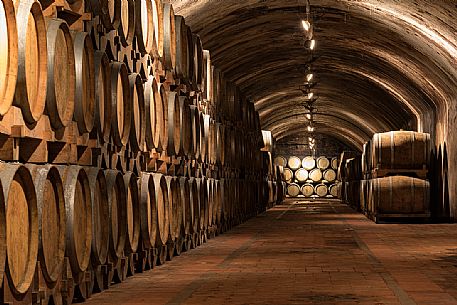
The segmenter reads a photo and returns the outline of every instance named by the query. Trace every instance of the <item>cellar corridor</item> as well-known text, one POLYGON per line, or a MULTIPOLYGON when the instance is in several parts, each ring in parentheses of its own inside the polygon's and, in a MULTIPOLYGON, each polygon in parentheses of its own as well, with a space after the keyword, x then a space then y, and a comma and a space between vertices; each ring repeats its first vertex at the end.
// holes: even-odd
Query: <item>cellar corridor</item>
POLYGON ((134 276, 87 301, 87 305, 110 304, 251 304, 453 304, 457 304, 457 242, 453 236, 456 229, 455 224, 435 225, 407 225, 403 224, 377 225, 337 200, 315 201, 293 200, 289 199, 279 205, 191 251, 183 254, 164 265, 134 276))

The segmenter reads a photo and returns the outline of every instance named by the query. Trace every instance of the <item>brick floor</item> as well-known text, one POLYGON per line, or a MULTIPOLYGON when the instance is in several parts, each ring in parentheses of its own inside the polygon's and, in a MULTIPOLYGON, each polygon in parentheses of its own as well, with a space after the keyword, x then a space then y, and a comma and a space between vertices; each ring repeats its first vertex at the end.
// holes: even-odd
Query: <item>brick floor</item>
POLYGON ((153 270, 135 276, 92 298, 85 304, 203 304, 207 305, 224 304, 272 304, 276 305, 289 304, 457 304, 457 225, 376 225, 351 209, 334 201, 293 205, 294 201, 288 200, 284 205, 278 206, 197 248, 153 270))

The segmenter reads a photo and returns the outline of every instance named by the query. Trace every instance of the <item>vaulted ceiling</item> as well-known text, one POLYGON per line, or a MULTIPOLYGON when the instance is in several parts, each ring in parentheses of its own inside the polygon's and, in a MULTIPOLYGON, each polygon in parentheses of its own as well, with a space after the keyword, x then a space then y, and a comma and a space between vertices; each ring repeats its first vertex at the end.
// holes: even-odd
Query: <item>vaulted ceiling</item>
POLYGON ((205 49, 211 50, 212 63, 224 71, 225 77, 236 83, 244 94, 254 103, 261 116, 262 129, 271 130, 276 139, 299 133, 306 133, 306 122, 303 93, 298 88, 304 81, 303 65, 310 62, 312 70, 318 81, 313 91, 319 95, 315 120, 316 132, 340 139, 349 145, 359 148, 373 133, 402 128, 431 132, 434 137, 443 137, 435 133, 445 133, 449 105, 454 104, 457 85, 457 2, 441 0, 436 1, 428 0, 403 1, 393 0, 310 0, 310 11, 317 47, 312 53, 304 47, 304 32, 300 21, 305 18, 306 0, 280 0, 174 0, 175 13, 186 16, 186 23, 201 37, 205 49))

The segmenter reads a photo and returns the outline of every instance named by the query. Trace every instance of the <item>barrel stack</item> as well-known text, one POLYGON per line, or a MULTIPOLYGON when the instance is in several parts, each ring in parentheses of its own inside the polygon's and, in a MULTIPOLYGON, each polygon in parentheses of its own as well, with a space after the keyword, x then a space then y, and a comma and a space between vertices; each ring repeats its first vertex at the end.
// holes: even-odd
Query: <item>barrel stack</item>
POLYGON ((346 161, 346 171, 345 186, 346 200, 349 204, 362 211, 371 219, 377 222, 400 221, 404 220, 425 221, 430 218, 430 185, 427 179, 430 154, 430 134, 401 130, 375 134, 372 139, 363 146, 363 155, 346 161), (356 175, 353 175, 355 167, 357 171, 356 175))
POLYGON ((337 197, 337 178, 338 160, 336 157, 330 158, 323 156, 316 158, 312 156, 306 156, 302 158, 295 156, 283 157, 285 156, 276 156, 273 163, 278 166, 283 167, 282 176, 286 184, 287 197, 326 198, 330 198, 337 197))
POLYGON ((264 162, 263 141, 259 114, 236 85, 224 76, 224 72, 212 64, 210 52, 205 49, 199 36, 191 30, 183 17, 175 14, 172 5, 161 0, 84 0, 0 0, 0 33, 5 39, 0 48, 4 58, 0 62, 0 186, 0 238, 5 246, 0 253, 0 301, 9 304, 69 304, 82 301, 139 272, 145 271, 205 242, 282 200, 283 188, 280 169, 264 162))

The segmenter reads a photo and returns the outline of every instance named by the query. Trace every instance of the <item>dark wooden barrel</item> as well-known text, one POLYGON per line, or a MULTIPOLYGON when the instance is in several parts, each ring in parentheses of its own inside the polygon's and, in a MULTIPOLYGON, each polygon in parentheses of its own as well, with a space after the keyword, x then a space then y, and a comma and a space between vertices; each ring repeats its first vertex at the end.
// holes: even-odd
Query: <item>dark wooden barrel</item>
POLYGON ((225 149, 226 151, 225 144, 225 127, 226 126, 221 123, 216 123, 216 151, 216 161, 218 164, 225 165, 225 149))
POLYGON ((179 187, 179 181, 177 177, 165 176, 166 182, 167 183, 168 205, 169 234, 169 238, 173 241, 180 237, 180 229, 182 216, 180 212, 182 210, 181 203, 182 205, 181 194, 179 187))
POLYGON ((37 261, 39 237, 39 227, 37 201, 37 196, 32 176, 29 171, 25 166, 18 164, 14 164, 0 163, 0 170, 2 174, 0 178, 3 191, 4 204, 2 204, 2 209, 6 212, 2 214, 2 227, 6 223, 6 229, 2 228, 3 234, 7 238, 4 242, 4 248, 6 245, 6 270, 9 286, 14 295, 19 295, 24 294, 31 287, 37 261))
POLYGON ((0 83, 2 84, 0 87, 0 116, 6 114, 12 105, 15 91, 18 69, 18 34, 16 22, 16 18, 14 4, 12 0, 2 0, 2 4, 0 7, 0 24, 3 24, 0 28, 0 36, 5 38, 8 40, 0 45, 0 54, 2 54, 4 60, 0 62, 0 83))
POLYGON ((103 24, 105 28, 109 31, 115 30, 119 27, 121 16, 121 2, 124 0, 90 0, 91 6, 93 9, 94 13, 98 13, 103 24))
POLYGON ((157 231, 158 237, 156 240, 156 245, 158 246, 165 245, 168 240, 169 232, 169 217, 168 213, 169 209, 168 193, 167 188, 167 183, 164 175, 156 173, 152 174, 154 181, 157 216, 157 231))
POLYGON ((204 177, 200 178, 196 178, 197 184, 197 189, 199 196, 200 217, 199 224, 200 224, 199 229, 201 230, 205 230, 208 226, 209 207, 208 202, 208 201, 207 178, 204 177))
POLYGON ((92 230, 91 259, 94 266, 105 264, 107 260, 109 245, 109 226, 105 225, 109 222, 109 208, 106 179, 104 173, 101 169, 93 167, 87 167, 86 172, 88 177, 91 190, 92 214, 92 230))
POLYGON ((336 179, 336 171, 331 168, 329 168, 323 172, 323 179, 329 182, 334 182, 336 179))
POLYGON ((221 180, 215 180, 214 183, 213 193, 214 195, 214 203, 213 208, 214 206, 213 214, 213 218, 215 217, 214 223, 219 226, 221 224, 222 220, 222 191, 221 180))
POLYGON ((196 178, 191 177, 189 180, 190 197, 191 207, 191 233, 197 233, 200 229, 200 200, 198 183, 196 178))
POLYGON ((411 177, 401 176, 391 176, 389 177, 373 179, 371 181, 371 196, 369 195, 371 202, 369 205, 372 209, 371 212, 378 214, 428 214, 430 207, 430 185, 428 181, 411 177))
POLYGON ((153 1, 147 0, 136 0, 135 3, 135 33, 138 50, 143 54, 146 54, 151 52, 153 48, 154 38, 155 40, 154 33, 153 4, 153 1))
POLYGON ((64 189, 66 208, 66 255, 69 259, 73 277, 78 284, 83 278, 84 273, 87 269, 90 262, 92 235, 92 213, 91 192, 88 177, 84 168, 77 166, 58 166, 59 170, 64 182, 64 189))
POLYGON ((140 226, 141 222, 140 217, 140 193, 137 180, 137 176, 133 172, 128 172, 124 174, 124 178, 126 197, 126 218, 127 232, 125 246, 125 254, 129 255, 136 252, 138 247, 139 240, 140 234, 140 226))
POLYGON ((340 189, 340 184, 333 184, 329 186, 329 194, 336 198, 339 197, 340 197, 340 192, 339 187, 340 189))
POLYGON ((162 97, 159 91, 157 83, 154 77, 150 76, 144 86, 145 109, 146 117, 146 131, 145 138, 147 147, 149 150, 155 148, 162 149, 161 134, 164 128, 165 128, 163 119, 164 111, 162 101, 162 97))
POLYGON ((332 170, 333 168, 336 172, 338 169, 338 159, 339 158, 335 157, 331 159, 331 164, 332 170))
POLYGON ((277 165, 284 167, 288 166, 287 165, 287 159, 285 157, 281 156, 278 156, 274 158, 274 164, 277 165))
POLYGON ((116 62, 110 63, 111 75, 111 111, 112 115, 111 126, 111 134, 115 145, 120 146, 125 146, 127 143, 129 138, 131 125, 132 105, 130 98, 130 91, 128 74, 127 69, 124 63, 116 62))
POLYGON ((127 235, 127 210, 126 206, 127 198, 127 194, 124 180, 122 174, 117 170, 105 170, 107 188, 109 211, 110 218, 109 219, 109 247, 110 261, 117 262, 117 260, 123 256, 127 235))
POLYGON ((94 57, 95 85, 95 115, 94 124, 100 139, 105 143, 109 141, 111 129, 111 118, 112 114, 111 97, 110 67, 108 58, 105 52, 95 51, 94 57))
POLYGON ((202 162, 206 162, 208 157, 208 142, 209 134, 210 116, 201 112, 200 113, 200 154, 202 162))
POLYGON ((189 100, 184 96, 179 96, 179 111, 180 125, 179 123, 180 129, 180 151, 182 155, 187 156, 191 155, 192 141, 192 131, 191 116, 189 104, 189 100))
POLYGON ((318 184, 314 187, 315 191, 315 192, 319 197, 323 197, 327 196, 328 192, 328 188, 326 184, 321 183, 319 184, 318 184))
MULTIPOLYGON (((142 173, 141 176, 140 199, 140 212, 141 234, 141 238, 147 250, 155 246, 157 238, 157 230, 158 222, 156 190, 154 179, 152 175, 148 173, 142 173)), ((161 196, 163 201, 163 194, 158 194, 161 196)))
POLYGON ((165 69, 173 71, 176 65, 176 40, 175 17, 173 7, 171 3, 163 3, 163 62, 165 69))
POLYGON ((232 193, 230 192, 230 188, 229 179, 224 178, 220 180, 221 198, 221 217, 222 221, 227 222, 228 222, 229 218, 229 207, 230 203, 232 203, 231 197, 232 193))
POLYGON ((75 102, 76 71, 75 73, 75 56, 72 39, 68 25, 63 19, 48 19, 47 22, 47 71, 48 71, 46 95, 46 112, 49 117, 51 125, 54 129, 59 129, 66 126, 72 121, 75 102))
POLYGON ((24 43, 18 43, 18 60, 17 79, 14 100, 12 104, 20 108, 25 122, 29 124, 35 124, 41 117, 45 109, 46 91, 42 88, 46 88, 47 80, 47 58, 46 25, 39 1, 21 1, 17 3, 16 14, 18 40, 24 43))
POLYGON ((133 39, 135 34, 135 6, 136 4, 134 0, 121 0, 120 9, 120 16, 119 20, 120 20, 118 29, 117 29, 119 40, 123 47, 127 47, 132 44, 133 39))
POLYGON ((144 149, 146 129, 146 123, 145 102, 143 85, 141 77, 138 73, 133 73, 129 75, 130 93, 130 100, 132 104, 132 112, 130 133, 129 142, 130 149, 134 152, 143 151, 144 149))
POLYGON ((176 58, 175 73, 179 78, 184 79, 188 79, 189 75, 188 76, 189 66, 189 49, 187 31, 188 29, 185 23, 185 20, 183 16, 175 15, 175 21, 176 43, 176 58))
POLYGON ((213 222, 213 218, 215 218, 213 214, 214 210, 214 179, 210 178, 207 180, 206 188, 207 186, 207 191, 208 211, 208 226, 212 226, 214 224, 213 222))
POLYGON ((163 33, 163 9, 162 0, 151 0, 152 8, 152 14, 154 26, 153 37, 154 37, 152 50, 151 55, 155 58, 163 58, 163 38, 164 40, 163 33))
POLYGON ((316 163, 316 167, 322 170, 322 171, 328 168, 331 164, 330 165, 330 161, 327 157, 323 156, 321 156, 317 158, 316 163))
POLYGON ((179 186, 181 194, 181 199, 182 203, 181 206, 182 208, 181 213, 182 217, 181 228, 181 232, 183 232, 183 235, 189 235, 191 232, 192 219, 192 215, 191 211, 192 209, 191 194, 189 179, 186 177, 179 177, 179 186))
POLYGON ((95 121, 95 86, 94 51, 91 39, 89 34, 85 32, 72 32, 74 46, 76 75, 76 88, 74 112, 74 118, 77 123, 79 132, 84 133, 90 132, 93 129, 95 121))
POLYGON ((202 89, 203 100, 209 102, 213 101, 212 100, 212 92, 213 86, 212 81, 213 81, 212 77, 211 62, 210 52, 207 50, 203 50, 202 71, 202 85, 201 89, 202 89))
POLYGON ((362 162, 361 166, 362 174, 367 174, 367 175, 371 174, 371 152, 372 146, 371 141, 367 141, 369 142, 364 143, 362 151, 361 164, 362 162))
POLYGON ((200 129, 202 128, 200 125, 200 113, 196 106, 192 105, 190 105, 191 124, 192 128, 191 133, 192 131, 192 144, 191 157, 198 160, 201 159, 200 150, 200 134, 201 136, 200 129))
POLYGON ((168 114, 167 125, 168 139, 167 152, 169 156, 181 155, 181 137, 185 135, 181 134, 182 129, 180 117, 180 106, 179 97, 176 92, 168 92, 168 114))
POLYGON ((371 157, 372 161, 372 169, 422 169, 427 168, 429 164, 431 148, 430 147, 430 134, 410 131, 390 131, 392 132, 378 133, 373 136, 372 147, 372 153, 371 157))
POLYGON ((60 278, 63 266, 65 250, 65 238, 66 226, 65 203, 63 184, 58 169, 50 165, 36 165, 28 164, 26 166, 30 172, 34 183, 37 200, 39 235, 38 258, 43 276, 46 282, 47 287, 52 289, 60 278))
POLYGON ((292 183, 290 184, 289 184, 287 188, 287 192, 290 197, 297 197, 300 193, 300 188, 298 184, 292 183))
POLYGON ((192 34, 193 62, 193 68, 192 83, 194 88, 199 90, 201 87, 203 71, 203 52, 202 43, 199 36, 195 34, 192 34))
POLYGON ((158 95, 161 96, 156 98, 162 103, 162 114, 159 110, 156 114, 156 118, 161 129, 158 130, 161 147, 162 150, 166 151, 168 148, 168 108, 169 99, 168 97, 169 93, 164 84, 160 83, 158 86, 158 95))

